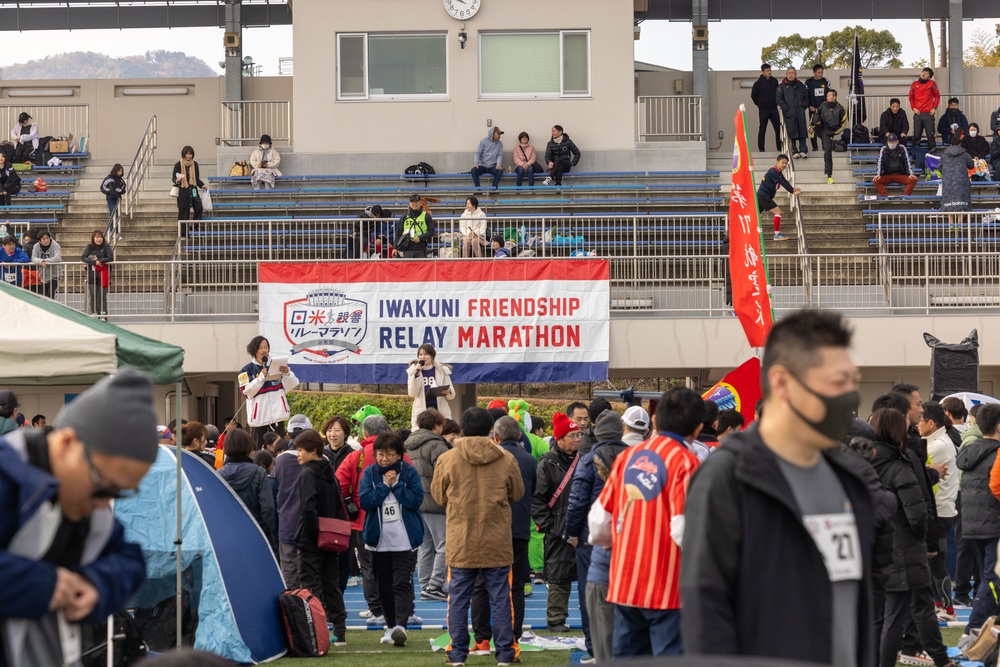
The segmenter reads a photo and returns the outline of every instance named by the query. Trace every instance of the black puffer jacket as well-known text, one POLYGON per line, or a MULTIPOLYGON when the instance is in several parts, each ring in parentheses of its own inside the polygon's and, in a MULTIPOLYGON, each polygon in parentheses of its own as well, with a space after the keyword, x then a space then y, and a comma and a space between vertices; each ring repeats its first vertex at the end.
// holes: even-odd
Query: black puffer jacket
POLYGON ((545 569, 546 579, 554 583, 563 583, 573 581, 576 577, 576 560, 574 548, 562 538, 564 532, 571 492, 570 483, 566 484, 554 505, 550 509, 547 504, 559 487, 573 463, 574 457, 565 453, 556 447, 541 457, 537 470, 535 492, 532 498, 531 513, 539 531, 546 533, 544 542, 545 552, 545 569))
POLYGON ((579 150, 568 134, 563 133, 561 141, 557 143, 555 140, 550 140, 547 144, 545 155, 545 160, 546 164, 550 162, 554 163, 565 160, 569 160, 572 166, 576 166, 580 160, 581 154, 579 150))
POLYGON ((751 91, 751 98, 754 104, 760 108, 764 109, 777 108, 777 103, 776 96, 779 83, 775 77, 766 78, 762 73, 754 84, 751 91))
POLYGON ((805 85, 799 80, 790 81, 786 79, 778 86, 777 102, 783 114, 788 135, 790 139, 803 139, 807 137, 806 110, 808 99, 808 92, 805 85))
POLYGON ((888 592, 902 592, 929 586, 931 581, 925 539, 927 524, 927 507, 921 485, 906 454, 902 449, 883 442, 876 442, 876 454, 873 465, 884 488, 893 493, 898 500, 898 504, 895 519, 896 528, 893 536, 892 565, 885 583, 888 592))
POLYGON ((431 489, 435 467, 439 457, 451 448, 441 436, 425 429, 417 429, 408 438, 405 445, 413 466, 419 474, 424 491, 424 498, 420 507, 420 513, 446 514, 445 508, 432 497, 431 489))
POLYGON ((275 545, 277 524, 273 491, 266 471, 261 467, 252 463, 249 459, 239 461, 230 459, 218 472, 245 505, 271 543, 275 545))
POLYGON ((980 438, 972 443, 964 446, 959 451, 956 464, 963 472, 961 480, 962 530, 964 537, 975 539, 994 539, 1000 536, 1000 502, 993 495, 989 487, 990 473, 996 459, 1000 441, 984 438, 980 438))
POLYGON ((328 443, 323 451, 323 456, 330 462, 332 471, 335 473, 340 464, 344 461, 351 452, 356 451, 346 442, 334 451, 328 443))

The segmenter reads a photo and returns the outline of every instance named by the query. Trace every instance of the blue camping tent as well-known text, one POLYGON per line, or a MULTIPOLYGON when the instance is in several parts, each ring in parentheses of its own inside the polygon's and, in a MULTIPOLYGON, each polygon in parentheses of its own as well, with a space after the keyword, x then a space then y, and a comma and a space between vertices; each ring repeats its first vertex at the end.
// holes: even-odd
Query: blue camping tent
MULTIPOLYGON (((181 509, 183 543, 180 562, 184 572, 184 637, 191 628, 195 647, 243 664, 255 664, 279 658, 287 651, 276 601, 285 588, 277 563, 265 537, 244 505, 217 473, 199 457, 183 451, 181 462, 184 476, 181 509)), ((141 545, 147 564, 148 580, 132 600, 139 622, 160 623, 151 633, 163 629, 165 647, 150 643, 153 650, 169 648, 176 641, 175 612, 176 551, 174 544, 177 522, 177 463, 175 450, 161 446, 156 462, 141 483, 137 495, 115 501, 115 514, 125 527, 126 538, 141 545)))

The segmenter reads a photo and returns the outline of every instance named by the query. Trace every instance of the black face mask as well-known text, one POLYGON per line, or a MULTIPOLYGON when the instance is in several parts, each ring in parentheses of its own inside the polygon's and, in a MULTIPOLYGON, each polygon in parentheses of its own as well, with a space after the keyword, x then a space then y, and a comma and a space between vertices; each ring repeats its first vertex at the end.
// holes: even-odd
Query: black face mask
POLYGON ((860 402, 860 392, 856 391, 847 392, 837 396, 829 397, 817 393, 796 376, 790 373, 801 386, 823 403, 825 410, 825 414, 822 420, 817 422, 809 419, 789 402, 789 406, 792 412, 818 433, 836 442, 840 442, 847 433, 848 429, 854 418, 860 402))

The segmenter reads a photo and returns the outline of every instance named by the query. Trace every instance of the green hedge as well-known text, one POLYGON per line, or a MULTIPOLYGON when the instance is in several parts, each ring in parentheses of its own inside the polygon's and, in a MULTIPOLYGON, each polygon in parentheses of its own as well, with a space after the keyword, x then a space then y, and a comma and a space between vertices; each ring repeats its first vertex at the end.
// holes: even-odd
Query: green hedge
MULTIPOLYGON (((397 395, 294 391, 288 395, 291 414, 305 414, 317 430, 321 429, 324 422, 332 416, 341 415, 349 419, 363 405, 370 404, 379 408, 385 416, 391 428, 409 428, 412 402, 409 397, 397 395)), ((544 418, 546 423, 546 433, 551 435, 552 416, 556 412, 564 412, 567 402, 561 401, 536 399, 528 401, 530 414, 544 418)), ((478 404, 485 408, 494 397, 479 397, 478 404)), ((624 412, 625 404, 612 403, 613 408, 620 413, 624 412)), ((453 415, 457 420, 458 415, 453 415)))

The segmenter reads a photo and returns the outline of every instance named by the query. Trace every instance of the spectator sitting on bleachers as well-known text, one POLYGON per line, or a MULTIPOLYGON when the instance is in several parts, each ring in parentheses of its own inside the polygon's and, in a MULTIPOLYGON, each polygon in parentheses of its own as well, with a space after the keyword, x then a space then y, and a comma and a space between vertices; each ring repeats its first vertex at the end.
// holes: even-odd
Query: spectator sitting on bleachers
POLYGON ((0 204, 7 206, 11 206, 11 197, 19 192, 22 184, 19 174, 13 169, 13 165, 6 164, 6 156, 0 151, 0 204))
POLYGON ((1000 173, 1000 133, 996 133, 990 145, 990 151, 987 159, 990 164, 992 171, 995 176, 1000 173))
POLYGON ((488 173, 493 176, 492 188, 497 189, 503 175, 502 165, 503 161, 503 145, 500 136, 505 133, 498 127, 494 127, 487 136, 480 141, 474 156, 474 165, 471 172, 475 188, 480 188, 480 174, 488 173))
POLYGON ((28 161, 32 152, 39 147, 39 133, 37 123, 27 112, 23 112, 19 115, 17 124, 13 127, 10 133, 10 137, 16 146, 13 159, 14 163, 24 162, 28 161))
POLYGON ((551 132, 552 139, 547 144, 545 156, 545 160, 551 175, 545 179, 545 186, 553 183, 558 186, 562 185, 562 175, 578 164, 581 155, 579 150, 568 134, 565 134, 561 125, 554 125, 551 132))
POLYGON ((978 123, 971 123, 967 134, 962 139, 960 145, 973 157, 985 160, 989 158, 990 152, 990 147, 988 142, 980 133, 980 129, 978 123))
POLYGON ((781 210, 774 201, 779 185, 793 195, 800 194, 800 189, 792 186, 782 174, 789 163, 788 155, 780 154, 777 158, 775 166, 769 169, 761 180, 757 193, 757 199, 759 210, 774 215, 774 240, 778 241, 788 239, 780 233, 781 216, 781 210))
POLYGON ((529 187, 534 185, 534 180, 535 174, 544 171, 541 166, 537 164, 537 157, 535 149, 530 143, 530 138, 527 132, 521 132, 518 136, 519 143, 513 150, 513 158, 515 165, 515 172, 517 176, 516 186, 522 186, 524 175, 527 175, 529 187))
MULTIPOLYGON (((11 263, 26 264, 30 263, 30 259, 21 248, 18 247, 15 237, 11 236, 6 236, 0 243, 2 250, 0 250, 0 264, 7 264, 11 263)), ((20 286, 22 283, 22 267, 2 266, 0 269, 0 280, 10 285, 15 285, 20 286)))
MULTIPOLYGON (((942 181, 941 210, 950 213, 964 212, 969 210, 971 198, 971 184, 968 170, 974 167, 973 159, 964 148, 960 147, 960 140, 957 135, 952 135, 952 143, 944 152, 941 162, 942 181)), ((955 222, 953 216, 949 216, 951 224, 955 222)))
POLYGON ((254 190, 259 190, 263 182, 265 189, 274 189, 275 178, 283 175, 277 168, 281 160, 280 154, 272 145, 271 137, 263 133, 258 146, 251 154, 249 161, 252 168, 251 177, 251 183, 254 190))
POLYGON ((960 139, 964 137, 969 128, 967 117, 960 111, 958 98, 953 97, 948 100, 948 107, 942 115, 938 123, 937 131, 942 137, 943 142, 950 145, 951 141, 952 135, 957 133, 960 139))
MULTIPOLYGON (((354 229, 349 233, 345 257, 349 259, 360 259, 368 255, 373 255, 377 252, 376 245, 383 245, 378 243, 380 236, 379 232, 382 225, 381 220, 385 215, 381 206, 376 204, 365 208, 360 218, 354 225, 354 229)), ((388 238, 383 238, 385 247, 388 248, 388 238)))
POLYGON ((44 229, 39 235, 37 244, 33 248, 31 254, 32 263, 39 267, 40 287, 37 292, 54 300, 63 271, 61 265, 62 261, 60 244, 53 239, 50 231, 44 229))
POLYGON ((466 205, 459 222, 459 228, 462 238, 461 257, 468 257, 473 256, 482 257, 482 247, 487 244, 486 229, 486 214, 479 207, 479 201, 474 195, 466 199, 466 205))
POLYGON ((995 136, 1000 134, 1000 108, 991 113, 990 120, 990 125, 991 135, 995 136))
POLYGON ((909 133, 910 127, 909 120, 906 113, 901 111, 901 102, 897 97, 890 100, 889 108, 881 114, 879 125, 879 130, 883 145, 888 142, 887 138, 890 133, 895 134, 899 141, 905 141, 909 133))
POLYGON ((491 244, 495 258, 510 258, 512 253, 505 247, 506 241, 502 234, 496 234, 492 237, 491 244))
POLYGON ((430 214, 426 209, 424 203, 419 195, 413 193, 409 199, 409 207, 399 220, 394 245, 393 255, 397 257, 410 258, 426 258, 429 241, 437 234, 435 224, 430 214))
POLYGON ((900 184, 905 186, 904 195, 910 196, 917 182, 917 177, 912 173, 906 148, 901 144, 897 135, 891 132, 886 135, 887 144, 880 149, 876 170, 876 175, 873 180, 875 186, 880 196, 885 197, 889 196, 884 185, 888 183, 900 184))

